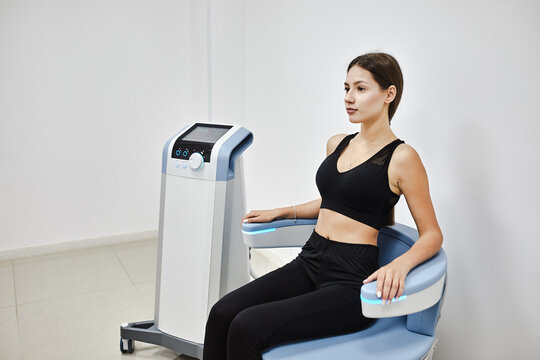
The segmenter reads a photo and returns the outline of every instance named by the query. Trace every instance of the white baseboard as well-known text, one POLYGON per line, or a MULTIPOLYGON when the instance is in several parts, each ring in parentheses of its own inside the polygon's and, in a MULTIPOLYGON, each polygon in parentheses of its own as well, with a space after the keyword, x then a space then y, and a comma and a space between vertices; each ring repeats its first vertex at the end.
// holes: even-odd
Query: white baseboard
POLYGON ((108 236, 86 239, 75 240, 55 243, 44 244, 12 249, 0 249, 0 261, 13 260, 54 253, 77 250, 95 247, 106 246, 110 246, 125 243, 139 241, 157 239, 158 235, 158 230, 149 230, 140 232, 108 236))

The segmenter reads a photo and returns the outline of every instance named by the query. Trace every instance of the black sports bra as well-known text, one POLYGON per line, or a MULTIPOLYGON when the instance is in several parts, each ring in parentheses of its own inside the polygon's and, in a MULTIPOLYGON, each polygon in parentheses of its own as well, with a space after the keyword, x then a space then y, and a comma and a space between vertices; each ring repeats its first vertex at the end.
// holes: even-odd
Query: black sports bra
POLYGON ((388 144, 366 161, 345 172, 339 172, 337 168, 337 160, 350 141, 357 133, 347 136, 341 141, 333 153, 326 157, 318 169, 316 176, 316 183, 322 198, 321 208, 330 209, 379 230, 384 224, 389 213, 398 201, 400 196, 392 192, 389 187, 388 172, 388 167, 392 155, 396 147, 405 141, 397 139, 388 144))

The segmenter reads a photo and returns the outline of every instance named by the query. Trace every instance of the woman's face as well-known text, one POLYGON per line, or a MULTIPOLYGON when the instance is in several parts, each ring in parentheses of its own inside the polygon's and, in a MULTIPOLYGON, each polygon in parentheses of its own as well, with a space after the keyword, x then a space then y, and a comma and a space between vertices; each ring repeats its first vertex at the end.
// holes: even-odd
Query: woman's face
POLYGON ((345 84, 345 102, 346 110, 348 114, 350 122, 355 123, 366 123, 375 121, 381 117, 386 115, 386 121, 388 121, 388 105, 387 101, 388 95, 388 90, 382 90, 370 72, 359 66, 353 66, 347 73, 345 84))

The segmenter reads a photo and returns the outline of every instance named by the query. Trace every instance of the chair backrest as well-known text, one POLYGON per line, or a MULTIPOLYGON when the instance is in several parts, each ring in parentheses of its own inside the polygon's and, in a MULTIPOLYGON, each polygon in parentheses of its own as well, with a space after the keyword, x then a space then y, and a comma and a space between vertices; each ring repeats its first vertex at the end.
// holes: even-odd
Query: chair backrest
MULTIPOLYGON (((409 250, 418 239, 419 235, 416 229, 397 223, 395 225, 382 227, 378 235, 379 257, 379 265, 383 266, 389 263, 397 257, 409 250)), ((434 336, 437 323, 444 296, 446 286, 444 286, 443 293, 440 300, 433 306, 423 311, 407 315, 407 328, 411 331, 430 336, 434 336)), ((441 248, 438 255, 445 256, 443 248, 441 248)))

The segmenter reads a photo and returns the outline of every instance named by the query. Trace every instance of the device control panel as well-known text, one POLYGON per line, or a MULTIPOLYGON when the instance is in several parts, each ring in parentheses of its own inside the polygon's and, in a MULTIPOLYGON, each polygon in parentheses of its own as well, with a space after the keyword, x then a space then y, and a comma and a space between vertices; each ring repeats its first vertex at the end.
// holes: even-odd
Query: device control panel
POLYGON ((250 131, 240 126, 236 125, 201 123, 193 123, 183 128, 179 133, 167 141, 163 149, 162 158, 162 174, 177 176, 200 180, 214 180, 225 181, 234 178, 236 158, 253 142, 253 136, 250 131))
POLYGON ((206 124, 196 123, 177 139, 173 145, 171 157, 174 158, 184 160, 188 160, 192 163, 199 163, 199 155, 205 163, 210 163, 212 149, 215 143, 228 131, 233 127, 228 125, 206 124))

